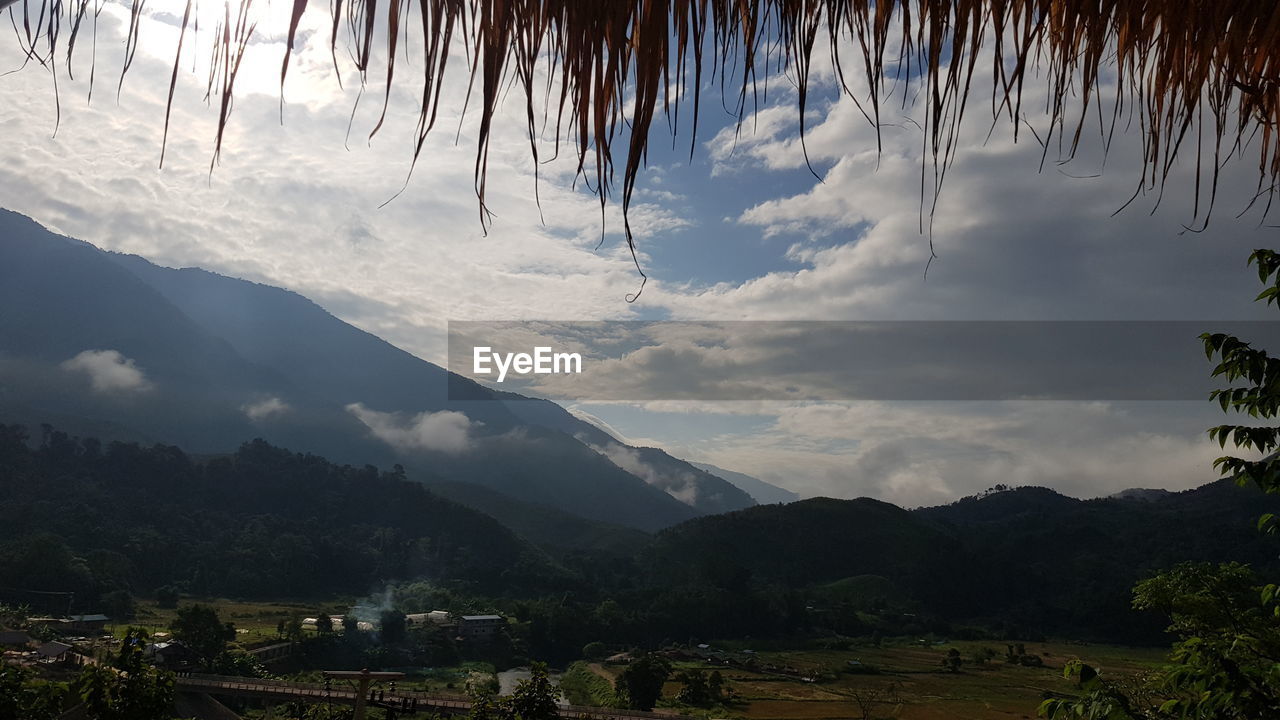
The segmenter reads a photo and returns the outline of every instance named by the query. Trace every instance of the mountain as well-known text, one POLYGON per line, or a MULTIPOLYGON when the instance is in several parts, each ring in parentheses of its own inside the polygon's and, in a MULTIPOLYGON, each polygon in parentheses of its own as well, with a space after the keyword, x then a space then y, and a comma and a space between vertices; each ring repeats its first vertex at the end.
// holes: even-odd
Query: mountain
POLYGON ((6 407, 107 420, 195 449, 231 449, 255 433, 247 417, 226 398, 249 398, 258 388, 293 389, 285 377, 243 359, 229 344, 191 320, 140 279, 88 245, 58 238, 23 217, 4 212, 0 217, 0 377, 0 398, 6 407), (77 362, 83 371, 69 369, 69 362, 77 362), (151 418, 166 418, 162 426, 152 422, 151 418))
POLYGON ((628 446, 598 427, 583 420, 556 404, 542 399, 531 399, 512 393, 501 393, 505 406, 525 423, 560 431, 577 439, 608 458, 611 462, 704 514, 716 514, 750 507, 758 503, 749 493, 716 474, 673 456, 658 448, 628 446))
MULTIPOLYGON (((164 585, 201 595, 266 598, 359 595, 394 579, 429 577, 441 587, 490 592, 538 592, 562 588, 569 576, 545 555, 492 518, 442 498, 397 473, 336 465, 316 456, 293 453, 257 439, 229 454, 198 461, 174 446, 150 446, 75 439, 58 430, 47 430, 29 444, 18 426, 0 426, 0 577, 19 579, 18 588, 52 588, 74 592, 81 608, 117 589, 148 593, 164 585)), ((0 593, 14 589, 11 581, 0 593)))
POLYGON ((852 626, 840 632, 860 633, 846 610, 871 611, 859 598, 876 597, 926 624, 938 620, 994 628, 1015 638, 1047 634, 1094 640, 1160 642, 1162 622, 1130 611, 1132 586, 1145 577, 1183 562, 1246 562, 1265 575, 1280 573, 1274 541, 1254 529, 1259 514, 1280 511, 1280 497, 1240 488, 1227 479, 1184 492, 1153 495, 1141 502, 1126 498, 1074 499, 1045 488, 1027 487, 990 492, 943 506, 909 511, 870 499, 846 500, 816 498, 783 505, 764 505, 728 514, 699 518, 660 532, 641 558, 646 576, 661 587, 698 584, 727 589, 782 587, 805 590, 819 615, 840 611, 852 626))
POLYGON ((746 474, 722 468, 706 463, 691 462, 692 465, 729 482, 748 494, 759 504, 783 504, 798 501, 800 495, 746 474))
POLYGON ((1171 491, 1163 489, 1141 488, 1129 488, 1113 494, 1109 497, 1117 499, 1126 499, 1138 501, 1151 501, 1163 499, 1172 494, 1171 491))
POLYGON ((521 501, 487 487, 470 483, 438 481, 428 483, 427 488, 437 495, 482 512, 497 520, 523 538, 557 558, 587 552, 608 556, 624 557, 636 554, 652 540, 651 535, 636 529, 588 520, 548 505, 521 501))
POLYGON ((955 523, 1006 522, 1013 518, 1029 517, 1035 519, 1051 514, 1059 515, 1080 505, 1083 501, 1063 495, 1049 488, 1028 486, 1013 488, 999 488, 980 495, 967 497, 946 505, 920 509, 916 512, 923 516, 955 523))
MULTIPOLYGON (((24 216, 0 210, 0 418, 34 426, 52 420, 78 428, 109 427, 105 436, 170 442, 194 453, 226 453, 253 437, 352 464, 403 465, 414 479, 477 483, 525 502, 547 505, 592 521, 656 530, 703 514, 750 505, 752 500, 728 484, 672 458, 657 458, 672 471, 641 476, 616 464, 579 436, 585 422, 561 429, 553 422, 529 422, 511 409, 534 401, 497 393, 422 360, 340 320, 297 293, 195 269, 168 270, 138 257, 104 252, 82 242, 55 235, 24 216), (686 486, 677 486, 666 478, 686 469, 697 476, 686 486)), ((541 402, 549 415, 573 417, 560 407, 541 402)))
POLYGON ((102 610, 165 586, 197 595, 264 598, 349 596, 396 584, 460 602, 499 603, 530 623, 529 645, 549 657, 574 658, 591 638, 616 637, 627 643, 656 643, 670 637, 741 638, 892 635, 1028 640, 1047 635, 1089 641, 1162 643, 1165 619, 1131 609, 1133 584, 1181 562, 1246 562, 1264 579, 1280 573, 1273 540, 1254 530, 1258 514, 1280 511, 1280 498, 1222 481, 1141 502, 1119 497, 1080 501, 1040 488, 1004 489, 933 508, 907 510, 881 501, 817 498, 692 519, 654 534, 582 519, 556 508, 519 501, 481 485, 451 481, 411 482, 402 470, 342 465, 254 440, 227 454, 197 457, 174 447, 78 439, 46 426, 29 440, 18 427, 0 424, 0 577, 19 579, 0 588, 0 602, 24 601, 22 587, 73 594, 83 609, 102 610))
POLYGON ((700 518, 663 531, 646 551, 644 562, 654 576, 675 584, 693 582, 697 577, 740 576, 754 581, 800 587, 868 574, 889 576, 920 590, 948 576, 955 562, 950 533, 940 526, 892 504, 871 499, 843 500, 815 498, 785 505, 765 505, 727 514, 700 518))

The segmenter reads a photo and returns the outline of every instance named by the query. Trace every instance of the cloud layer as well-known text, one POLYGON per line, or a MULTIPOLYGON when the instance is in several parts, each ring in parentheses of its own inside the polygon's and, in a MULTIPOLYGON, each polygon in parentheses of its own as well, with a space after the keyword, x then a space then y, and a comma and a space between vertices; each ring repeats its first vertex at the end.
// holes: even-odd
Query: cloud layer
POLYGON ((288 403, 277 397, 273 396, 245 404, 241 409, 250 420, 260 421, 285 414, 291 409, 288 403))
MULTIPOLYGON (((144 38, 117 105, 110 97, 127 8, 107 2, 101 18, 96 99, 87 106, 88 73, 59 77, 63 118, 55 138, 53 84, 39 68, 0 77, 0 124, 8 132, 0 156, 0 194, 7 206, 71 236, 175 266, 193 265, 297 290, 339 316, 424 358, 442 363, 447 320, 666 318, 820 320, 1187 320, 1274 319, 1254 303, 1246 253, 1276 242, 1255 214, 1235 218, 1255 189, 1241 162, 1221 178, 1218 213, 1206 232, 1189 233, 1192 166, 1175 167, 1163 204, 1153 216, 1151 194, 1112 218, 1136 186, 1137 133, 1119 135, 1106 159, 1089 139, 1073 163, 1059 166, 1027 133, 1016 145, 1003 123, 991 134, 978 102, 958 139, 961 146, 941 196, 921 201, 922 117, 909 98, 882 128, 883 153, 877 156, 875 131, 828 77, 813 76, 806 146, 821 183, 804 168, 791 92, 783 75, 771 79, 769 102, 739 126, 704 115, 706 139, 693 158, 655 142, 631 218, 650 281, 639 304, 622 300, 640 281, 620 237, 616 207, 605 213, 610 232, 599 249, 601 215, 596 199, 573 184, 575 167, 567 154, 538 167, 538 204, 522 106, 510 104, 498 120, 489 156, 488 203, 496 215, 487 235, 481 232, 473 179, 475 120, 460 113, 466 82, 447 85, 438 124, 403 195, 382 208, 404 180, 417 98, 407 84, 393 92, 384 130, 368 140, 381 103, 362 102, 348 128, 358 84, 348 70, 343 90, 331 75, 326 16, 308 11, 285 88, 284 125, 280 124, 278 37, 251 46, 220 166, 209 173, 215 113, 202 106, 203 74, 179 73, 165 169, 157 170, 164 103, 176 40, 173 16, 144 8, 144 38)), ((1201 430, 1219 419, 1206 404, 1110 404, 636 403, 588 408, 617 434, 751 474, 807 494, 871 495, 909 504, 940 501, 998 484, 1039 483, 1086 496, 1141 484, 1183 488, 1210 479, 1213 449, 1201 430)), ((465 419, 450 413, 403 418, 356 405, 350 412, 395 447, 460 452, 469 443, 465 419)), ((135 392, 148 386, 142 370, 114 351, 100 350, 67 366, 90 377, 98 392, 135 392)), ((628 370, 662 380, 685 360, 714 375, 717 359, 696 339, 675 339, 628 370)), ((3 43, 0 64, 15 68, 24 58, 16 43, 3 43)), ((1025 104, 1033 127, 1040 90, 1030 81, 1025 104)), ((261 419, 281 410, 268 401, 243 408, 261 419)), ((264 11, 288 13, 287 2, 264 11)))
POLYGON ((115 350, 86 350, 61 363, 61 368, 69 372, 81 373, 87 376, 95 392, 106 394, 146 391, 151 386, 143 371, 137 367, 134 361, 115 350))
POLYGON ((465 452, 472 448, 471 422, 465 414, 453 411, 424 412, 406 420, 394 414, 372 410, 359 403, 347 405, 347 410, 369 428, 370 432, 380 440, 403 452, 425 451, 455 454, 465 452))

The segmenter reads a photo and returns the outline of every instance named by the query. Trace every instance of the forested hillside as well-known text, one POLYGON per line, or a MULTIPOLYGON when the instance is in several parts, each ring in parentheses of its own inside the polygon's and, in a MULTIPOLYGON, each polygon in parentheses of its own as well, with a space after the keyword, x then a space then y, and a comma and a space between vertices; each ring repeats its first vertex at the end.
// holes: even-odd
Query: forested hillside
POLYGON ((387 581, 427 577, 443 586, 470 593, 535 592, 553 588, 564 578, 550 560, 490 517, 437 496, 396 472, 336 465, 316 456, 296 454, 258 441, 246 443, 234 454, 197 462, 177 448, 78 440, 48 428, 32 448, 18 426, 0 426, 0 577, 18 601, 22 590, 75 592, 77 605, 88 612, 99 597, 116 589, 149 595, 158 587, 170 585, 191 593, 264 598, 362 594, 387 581))
POLYGON ((552 403, 484 388, 343 321, 298 293, 193 268, 163 268, 141 257, 104 252, 91 245, 53 233, 24 216, 0 208, 0 422, 34 425, 52 423, 104 438, 174 444, 194 453, 228 453, 252 436, 349 465, 403 466, 409 479, 473 483, 528 503, 548 505, 586 520, 652 531, 704 514, 751 506, 755 501, 728 482, 659 451, 626 447, 552 403))
POLYGON ((660 533, 644 557, 647 575, 679 583, 702 582, 728 587, 779 585, 812 589, 851 632, 858 628, 847 616, 875 608, 894 608, 917 617, 922 625, 969 624, 1017 636, 1054 635, 1085 639, 1159 641, 1163 621, 1131 610, 1133 584, 1183 561, 1242 561, 1263 572, 1280 570, 1275 543, 1255 530, 1259 513, 1280 511, 1280 499, 1221 480, 1198 489, 1149 500, 1113 498, 1082 501, 1042 488, 1007 489, 933 508, 908 511, 877 501, 816 499, 785 505, 763 506, 719 516, 697 519, 660 533))
POLYGON ((584 644, 600 639, 652 645, 673 639, 813 634, 944 634, 1161 643, 1163 620, 1131 609, 1131 589, 1137 581, 1184 561, 1244 561, 1265 573, 1280 569, 1273 545, 1253 529, 1258 513, 1280 510, 1278 499, 1222 481, 1191 491, 1141 499, 1076 500, 1041 488, 1003 489, 944 506, 910 511, 880 501, 821 498, 694 519, 653 536, 574 518, 467 484, 439 486, 462 502, 483 507, 518 530, 405 479, 402 471, 340 465, 252 440, 230 455, 195 458, 176 448, 76 439, 47 426, 30 438, 18 426, 0 426, 0 585, 10 595, 24 591, 75 593, 77 609, 97 612, 127 593, 149 597, 162 587, 199 595, 254 598, 353 596, 424 581, 435 599, 459 607, 499 607, 528 623, 532 647, 547 658, 573 658, 584 644))

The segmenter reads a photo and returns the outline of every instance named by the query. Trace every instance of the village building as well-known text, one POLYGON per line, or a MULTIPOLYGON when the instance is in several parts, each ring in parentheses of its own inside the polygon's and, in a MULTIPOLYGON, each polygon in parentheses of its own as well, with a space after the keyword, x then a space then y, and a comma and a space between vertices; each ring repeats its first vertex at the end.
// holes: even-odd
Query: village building
POLYGON ((106 624, 111 619, 107 616, 102 614, 85 614, 81 615, 71 615, 68 619, 70 622, 70 629, 77 632, 99 634, 103 632, 106 624))
POLYGON ((466 641, 479 644, 484 644, 492 641, 500 630, 506 625, 506 619, 499 615, 463 615, 459 623, 458 630, 459 637, 466 641))
POLYGON ((67 659, 72 656, 73 647, 65 643, 54 641, 50 641, 39 646, 36 650, 36 652, 41 662, 59 662, 67 659))
POLYGON ((84 614, 62 617, 54 617, 50 616, 29 618, 29 622, 33 625, 49 628, 61 634, 81 633, 88 634, 97 634, 103 632, 106 624, 111 619, 107 616, 102 614, 84 614))
POLYGON ((199 655, 180 641, 167 641, 166 642, 150 643, 144 650, 144 656, 151 660, 156 666, 171 670, 183 670, 197 666, 200 661, 199 655))
POLYGON ((441 610, 434 610, 426 613, 418 613, 408 614, 405 616, 406 624, 410 626, 421 626, 429 624, 441 627, 454 625, 454 621, 449 612, 441 610))

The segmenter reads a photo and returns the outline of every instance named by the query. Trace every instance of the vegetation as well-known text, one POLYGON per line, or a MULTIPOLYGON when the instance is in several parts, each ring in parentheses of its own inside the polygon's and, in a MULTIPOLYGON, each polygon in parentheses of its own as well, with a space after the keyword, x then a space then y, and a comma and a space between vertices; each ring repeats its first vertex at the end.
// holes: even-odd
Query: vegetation
MULTIPOLYGON (((1169 631, 1177 637, 1168 667, 1137 686, 1113 682, 1088 663, 1075 662, 1065 670, 1079 679, 1080 695, 1047 699, 1040 712, 1050 718, 1096 717, 1111 720, 1154 720, 1166 718, 1258 718, 1280 716, 1280 585, 1263 582, 1251 568, 1237 563, 1216 565, 1185 563, 1139 584, 1134 591, 1134 608, 1157 611, 1169 619, 1169 631)), ((1234 336, 1208 333, 1202 336, 1207 357, 1219 359, 1212 375, 1234 385, 1211 393, 1224 412, 1236 412, 1257 420, 1274 420, 1280 413, 1280 361, 1234 336)), ((1213 465, 1242 486, 1250 484, 1267 494, 1280 494, 1280 428, 1225 424, 1209 429, 1209 436, 1225 447, 1226 443, 1265 455, 1258 461, 1223 455, 1213 465)), ((1280 302, 1280 253, 1258 249, 1249 258, 1266 288, 1257 297, 1269 304, 1280 302)), ((1258 529, 1273 536, 1280 528, 1276 514, 1268 512, 1256 520, 1258 529)))
MULTIPOLYGON (((263 668, 229 647, 236 629, 207 603, 182 603, 181 594, 199 587, 236 590, 242 573, 296 577, 303 552, 319 552, 329 572, 316 572, 310 590, 382 586, 378 633, 363 632, 349 612, 339 634, 328 612, 318 612, 315 634, 303 630, 298 608, 279 608, 268 622, 297 645, 294 661, 300 667, 448 667, 479 658, 504 668, 539 658, 565 662, 631 648, 631 662, 619 670, 575 663, 565 675, 564 692, 575 701, 650 709, 661 703, 711 713, 777 701, 777 691, 850 703, 868 718, 923 691, 921 677, 998 694, 999 677, 1021 674, 1050 689, 1040 711, 1049 718, 1087 717, 1126 720, 1267 717, 1280 714, 1280 608, 1274 547, 1266 536, 1280 529, 1279 429, 1227 424, 1209 431, 1215 440, 1264 453, 1262 461, 1223 457, 1216 465, 1235 479, 1156 499, 1075 501, 1042 488, 1002 489, 937 508, 909 511, 873 501, 809 501, 693 520, 661 533, 636 556, 546 558, 492 522, 476 527, 444 519, 457 508, 393 473, 358 470, 254 442, 230 457, 195 462, 173 447, 95 443, 46 429, 35 444, 18 427, 0 428, 0 573, 38 587, 150 614, 175 604, 168 627, 215 672, 260 675, 263 668), (1079 654, 1028 643, 1049 634, 1155 640, 1164 630, 1177 638, 1167 668, 1116 668, 1096 647, 1079 654), (432 625, 409 626, 405 612, 502 612, 510 623, 491 645, 471 647, 432 625), (758 637, 762 651, 699 650, 698 637, 739 638, 758 637), (436 581, 398 584, 387 580, 421 575, 425 566, 444 569, 436 581), (155 604, 135 605, 130 594, 136 587, 155 587, 155 604), (196 562, 181 563, 174 548, 185 544, 196 562), (802 650, 770 649, 769 637, 802 650), (830 547, 855 547, 859 552, 813 552, 830 547), (910 665, 913 686, 900 684, 910 665)), ((172 697, 172 679, 141 662, 146 633, 128 630, 111 669, 90 666, 65 687, 8 667, 0 676, 1 716, 40 718, 82 702, 94 718, 153 717, 172 697)), ((1206 334, 1205 347, 1231 388, 1214 394, 1223 407, 1269 421, 1280 412, 1280 363, 1234 337, 1206 334)), ((543 665, 509 698, 496 698, 488 682, 474 685, 477 720, 551 717, 557 696, 543 665)), ((1280 300, 1280 255, 1259 251, 1253 258, 1270 284, 1262 299, 1280 300)), ((0 606, 0 624, 24 625, 28 608, 0 606)))
MULTIPOLYGON (((201 595, 280 598, 361 594, 385 580, 429 574, 466 591, 527 592, 558 584, 561 574, 547 559, 490 518, 441 499, 395 473, 336 465, 314 456, 294 454, 259 441, 247 443, 233 455, 195 463, 178 448, 80 440, 46 427, 36 448, 30 447, 22 427, 2 426, 0 438, 0 577, 23 579, 20 589, 74 592, 77 605, 94 612, 111 592, 154 593, 166 604, 174 602, 177 591, 201 595)), ((38 602, 44 595, 26 595, 14 599, 38 602)), ((66 606, 40 609, 66 612, 66 606)))
POLYGON ((560 677, 559 687, 570 704, 599 707, 614 707, 618 702, 618 697, 611 683, 589 667, 587 663, 579 661, 571 664, 560 677))
POLYGON ((198 604, 194 604, 179 609, 176 617, 171 626, 174 639, 183 643, 197 654, 209 665, 226 650, 227 643, 235 639, 236 635, 234 626, 231 622, 223 623, 213 608, 198 604))
POLYGON ((549 679, 546 665, 536 662, 531 669, 531 677, 519 682, 510 696, 496 698, 491 692, 481 691, 473 692, 470 720, 555 720, 559 717, 558 706, 558 692, 549 679))
POLYGON ((88 717, 94 720, 167 720, 171 717, 174 698, 174 681, 171 674, 151 666, 143 658, 144 633, 130 632, 125 638, 113 668, 92 664, 86 665, 74 683, 72 690, 88 717))
MULTIPOLYGON (((40 612, 66 612, 66 595, 43 595, 44 590, 73 593, 80 612, 97 612, 110 593, 154 594, 158 606, 180 605, 182 593, 202 597, 360 596, 372 587, 391 587, 394 612, 499 612, 513 619, 508 638, 484 658, 502 664, 541 659, 563 665, 582 657, 586 645, 650 649, 695 637, 845 636, 863 637, 935 634, 961 639, 1024 640, 1054 635, 1099 641, 1162 642, 1163 624, 1131 609, 1127 590, 1149 574, 1182 561, 1240 561, 1266 573, 1279 568, 1274 551, 1249 526, 1260 510, 1280 511, 1280 501, 1220 484, 1143 503, 1119 499, 1080 502, 1043 489, 1021 488, 914 512, 873 501, 812 500, 698 519, 662 532, 643 551, 626 556, 581 554, 552 561, 493 522, 391 473, 341 466, 253 441, 233 455, 195 462, 177 449, 75 439, 48 427, 32 445, 19 427, 0 427, 0 481, 0 575, 43 593, 4 597, 23 588, 0 587, 0 600, 37 602, 40 612), (814 552, 833 547, 858 548, 858 552, 814 552), (427 574, 431 583, 398 582, 427 574), (1069 532, 1075 540, 1068 547, 1056 539, 1069 532)), ((302 608, 278 612, 250 637, 302 640, 302 608)), ((460 651, 444 639, 417 642, 425 664, 453 663, 460 651)), ((309 643, 317 657, 361 644, 354 618, 347 616, 342 635, 352 643, 309 643)), ((393 644, 403 636, 391 615, 384 624, 393 644)))
POLYGON ((619 675, 615 684, 615 689, 621 702, 625 703, 628 708, 651 711, 661 697, 664 684, 671 675, 672 667, 669 661, 662 657, 651 654, 643 654, 632 659, 623 672, 619 675))
POLYGON ((712 670, 710 674, 700 669, 686 669, 676 673, 676 680, 681 683, 682 687, 676 697, 677 702, 687 705, 704 708, 719 704, 725 700, 724 693, 724 680, 720 670, 712 670))
POLYGON ((52 720, 58 717, 65 702, 65 689, 55 684, 35 681, 30 671, 0 662, 0 720, 52 720))

